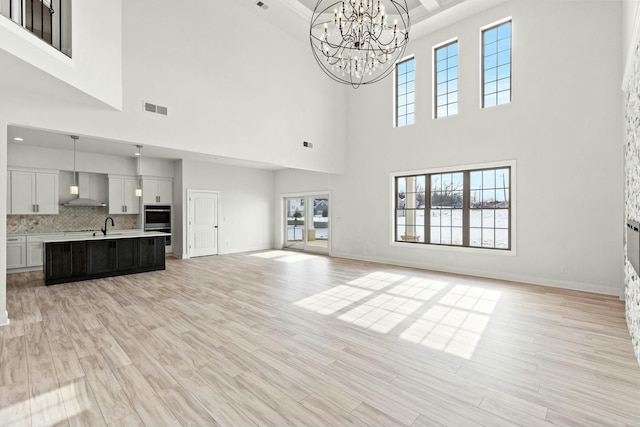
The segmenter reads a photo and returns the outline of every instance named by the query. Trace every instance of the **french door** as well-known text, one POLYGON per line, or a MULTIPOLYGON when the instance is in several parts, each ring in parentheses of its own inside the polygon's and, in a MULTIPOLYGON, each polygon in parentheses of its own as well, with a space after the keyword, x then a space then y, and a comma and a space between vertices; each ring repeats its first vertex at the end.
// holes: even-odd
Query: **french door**
POLYGON ((292 249, 328 253, 330 245, 329 194, 315 194, 313 195, 297 196, 284 198, 284 247, 292 249))

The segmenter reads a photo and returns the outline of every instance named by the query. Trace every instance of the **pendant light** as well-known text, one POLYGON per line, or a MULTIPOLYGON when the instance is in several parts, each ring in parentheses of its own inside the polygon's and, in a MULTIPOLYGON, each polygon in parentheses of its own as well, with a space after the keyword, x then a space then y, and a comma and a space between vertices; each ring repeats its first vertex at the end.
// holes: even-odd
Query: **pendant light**
POLYGON ((140 145, 136 145, 136 146, 138 150, 136 154, 135 152, 135 156, 137 156, 137 167, 138 181, 138 185, 135 191, 135 196, 137 197, 141 197, 142 195, 141 180, 141 152, 142 146, 140 145))
POLYGON ((74 135, 70 135, 70 137, 73 141, 74 145, 73 153, 74 157, 73 164, 73 183, 70 187, 70 194, 73 195, 78 195, 79 193, 79 189, 77 183, 76 162, 76 143, 79 138, 78 136, 74 135))

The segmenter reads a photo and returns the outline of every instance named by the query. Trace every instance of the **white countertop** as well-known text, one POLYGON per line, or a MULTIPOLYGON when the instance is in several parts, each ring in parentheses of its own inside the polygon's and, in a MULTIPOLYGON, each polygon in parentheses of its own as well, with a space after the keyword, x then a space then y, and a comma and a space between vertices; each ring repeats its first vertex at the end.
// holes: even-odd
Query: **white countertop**
POLYGON ((171 233, 157 232, 146 232, 135 230, 115 230, 113 231, 108 231, 106 237, 101 231, 93 232, 81 232, 65 233, 62 237, 59 232, 56 236, 51 236, 51 238, 44 238, 42 242, 46 243, 76 241, 89 241, 100 240, 117 239, 143 237, 157 237, 159 236, 164 237, 171 236, 171 233))

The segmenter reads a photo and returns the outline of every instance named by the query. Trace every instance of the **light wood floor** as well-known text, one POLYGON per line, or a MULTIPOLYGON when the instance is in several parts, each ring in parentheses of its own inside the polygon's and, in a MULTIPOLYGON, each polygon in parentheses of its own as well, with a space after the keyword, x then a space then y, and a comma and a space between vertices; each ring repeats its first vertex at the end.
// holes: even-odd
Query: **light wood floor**
POLYGON ((625 326, 623 302, 611 297, 535 286, 471 278, 291 252, 273 251, 185 260, 168 259, 166 271, 45 287, 39 273, 9 274, 7 297, 11 325, 0 328, 0 425, 5 426, 134 426, 138 425, 313 426, 640 426, 640 373, 625 326))

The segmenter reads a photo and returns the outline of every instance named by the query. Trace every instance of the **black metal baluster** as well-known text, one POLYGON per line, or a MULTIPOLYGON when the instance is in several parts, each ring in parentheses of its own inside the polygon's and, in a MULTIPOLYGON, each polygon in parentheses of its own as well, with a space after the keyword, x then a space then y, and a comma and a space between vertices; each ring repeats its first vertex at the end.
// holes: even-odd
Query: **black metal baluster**
POLYGON ((58 4, 59 28, 59 43, 58 50, 62 51, 63 46, 62 35, 62 0, 58 0, 58 4))

